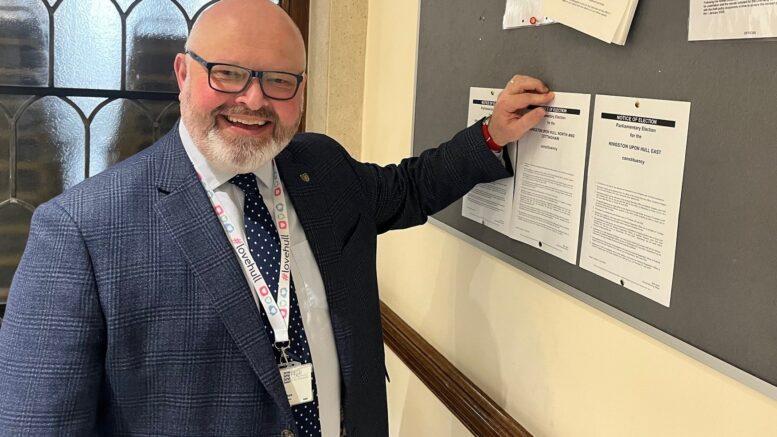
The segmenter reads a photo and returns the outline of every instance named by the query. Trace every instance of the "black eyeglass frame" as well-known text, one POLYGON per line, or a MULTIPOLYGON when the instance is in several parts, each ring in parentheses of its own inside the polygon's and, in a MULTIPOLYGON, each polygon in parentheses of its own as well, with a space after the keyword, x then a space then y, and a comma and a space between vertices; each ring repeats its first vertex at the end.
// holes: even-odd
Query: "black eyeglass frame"
POLYGON ((215 63, 209 62, 204 59, 191 50, 188 50, 184 52, 201 65, 208 70, 208 82, 210 87, 216 91, 229 94, 239 94, 244 92, 250 85, 253 78, 258 78, 260 87, 264 96, 270 99, 278 101, 285 101, 293 99, 295 97, 304 78, 304 73, 299 74, 283 71, 266 70, 264 71, 252 70, 239 65, 223 63, 215 63), (211 70, 217 66, 225 66, 239 68, 249 73, 249 77, 242 89, 235 91, 225 91, 214 87, 211 81, 211 70), (286 98, 279 98, 271 96, 266 93, 262 81, 262 77, 267 73, 277 73, 288 74, 296 79, 296 86, 294 91, 290 97, 286 98))

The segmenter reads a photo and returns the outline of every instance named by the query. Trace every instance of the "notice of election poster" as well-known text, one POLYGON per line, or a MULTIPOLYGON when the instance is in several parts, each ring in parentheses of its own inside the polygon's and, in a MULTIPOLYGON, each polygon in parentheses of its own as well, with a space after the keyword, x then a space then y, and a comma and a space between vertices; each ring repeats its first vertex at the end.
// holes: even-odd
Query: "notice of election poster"
MULTIPOLYGON (((510 177, 493 182, 476 185, 463 199, 462 210, 462 216, 483 224, 507 236, 509 228, 509 222, 512 206, 514 178, 510 177)), ((470 92, 468 117, 467 126, 492 113, 497 97, 502 90, 498 89, 471 87, 470 92)), ((515 158, 515 142, 506 146, 511 159, 515 158)))
POLYGON ((590 95, 556 92, 554 100, 545 108, 546 114, 543 120, 521 138, 518 144, 515 169, 516 179, 510 237, 558 257, 572 264, 576 264, 577 256, 589 117, 590 95))
POLYGON ((600 95, 596 96, 586 194, 586 202, 580 261, 581 267, 668 307, 670 303, 680 205, 690 110, 690 103, 600 95))
POLYGON ((689 40, 747 39, 777 37, 777 0, 690 0, 689 27, 689 40))

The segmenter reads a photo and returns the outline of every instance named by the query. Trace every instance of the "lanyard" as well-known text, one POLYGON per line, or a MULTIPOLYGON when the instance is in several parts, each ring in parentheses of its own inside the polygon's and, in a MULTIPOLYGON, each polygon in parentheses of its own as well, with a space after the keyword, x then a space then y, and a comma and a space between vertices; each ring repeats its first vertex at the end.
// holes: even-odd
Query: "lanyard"
POLYGON ((280 239, 281 250, 280 257, 280 268, 277 303, 272 295, 266 281, 254 260, 240 230, 234 226, 222 205, 217 199, 214 192, 205 187, 208 197, 233 249, 237 255, 242 269, 257 299, 261 303, 273 329, 275 337, 275 343, 288 343, 288 323, 290 299, 289 293, 290 287, 290 242, 287 209, 285 197, 278 172, 274 161, 272 161, 273 177, 273 206, 272 213, 280 239))

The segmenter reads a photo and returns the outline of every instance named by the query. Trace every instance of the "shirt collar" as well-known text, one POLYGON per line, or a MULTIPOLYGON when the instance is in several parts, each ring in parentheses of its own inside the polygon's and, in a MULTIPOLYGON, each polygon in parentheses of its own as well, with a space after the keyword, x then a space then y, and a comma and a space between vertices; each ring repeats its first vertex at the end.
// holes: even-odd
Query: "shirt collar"
MULTIPOLYGON (((204 186, 207 190, 214 191, 226 183, 238 173, 232 171, 223 169, 209 162, 202 154, 199 149, 195 144, 182 120, 179 122, 179 133, 185 150, 197 173, 204 186)), ((272 167, 271 162, 268 162, 252 172, 264 186, 270 187, 272 183, 272 167)))

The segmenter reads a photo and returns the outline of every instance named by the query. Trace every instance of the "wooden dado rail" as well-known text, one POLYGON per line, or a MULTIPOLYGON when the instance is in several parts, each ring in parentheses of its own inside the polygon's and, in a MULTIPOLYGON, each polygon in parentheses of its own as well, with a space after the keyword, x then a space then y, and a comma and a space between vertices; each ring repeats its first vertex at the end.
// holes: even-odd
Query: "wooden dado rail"
POLYGON ((516 437, 531 437, 531 434, 509 415, 446 359, 384 303, 381 301, 381 316, 385 343, 475 436, 516 437))

